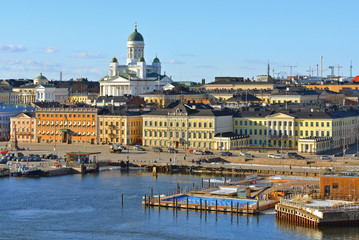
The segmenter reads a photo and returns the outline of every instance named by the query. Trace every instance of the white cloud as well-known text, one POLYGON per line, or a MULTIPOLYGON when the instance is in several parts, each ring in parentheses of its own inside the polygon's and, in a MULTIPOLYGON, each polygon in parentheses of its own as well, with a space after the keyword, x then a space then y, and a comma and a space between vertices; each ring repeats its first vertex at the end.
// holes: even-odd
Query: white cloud
POLYGON ((80 53, 79 53, 71 55, 72 58, 103 58, 104 56, 105 55, 96 53, 88 52, 82 52, 80 53))
POLYGON ((9 53, 20 52, 28 50, 22 45, 15 45, 7 44, 9 45, 0 44, 0 52, 4 52, 9 53))
POLYGON ((47 47, 44 51, 45 53, 52 54, 57 52, 57 49, 54 47, 47 47))
POLYGON ((184 62, 173 59, 172 59, 168 62, 171 64, 184 64, 184 62))

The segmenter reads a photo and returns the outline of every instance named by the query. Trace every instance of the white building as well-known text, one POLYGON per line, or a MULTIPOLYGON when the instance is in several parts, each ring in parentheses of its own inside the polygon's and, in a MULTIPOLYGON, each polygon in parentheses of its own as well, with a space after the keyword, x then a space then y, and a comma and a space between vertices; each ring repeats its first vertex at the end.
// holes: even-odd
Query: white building
POLYGON ((44 84, 40 84, 35 88, 36 90, 36 102, 42 101, 51 102, 60 102, 65 101, 67 102, 69 98, 68 93, 68 89, 66 88, 56 88, 55 86, 51 85, 44 84))
POLYGON ((0 103, 16 104, 19 103, 19 93, 11 90, 0 90, 0 103))
POLYGON ((110 63, 110 74, 100 80, 100 96, 114 96, 133 95, 137 96, 137 95, 156 90, 162 89, 162 87, 173 81, 167 76, 161 74, 161 62, 156 56, 152 62, 152 65, 146 63, 144 56, 144 40, 142 35, 137 30, 137 26, 135 26, 135 31, 129 36, 127 44, 127 58, 126 65, 121 65, 120 66, 115 56, 110 63))

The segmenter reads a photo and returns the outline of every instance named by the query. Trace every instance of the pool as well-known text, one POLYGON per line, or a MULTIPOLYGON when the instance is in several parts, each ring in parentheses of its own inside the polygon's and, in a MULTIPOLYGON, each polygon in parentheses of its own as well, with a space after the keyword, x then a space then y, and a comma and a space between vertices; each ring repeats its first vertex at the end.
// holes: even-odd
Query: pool
POLYGON ((188 203, 196 204, 200 204, 200 199, 202 199, 202 204, 205 204, 205 201, 207 201, 207 205, 216 205, 216 199, 217 201, 217 205, 220 206, 225 206, 229 207, 231 206, 231 202, 233 202, 233 206, 236 206, 238 202, 238 207, 244 207, 248 204, 251 205, 257 203, 257 201, 253 200, 235 199, 217 198, 201 197, 185 195, 181 195, 177 196, 163 199, 160 200, 163 201, 167 201, 174 202, 176 198, 178 203, 186 203, 188 197, 188 203))

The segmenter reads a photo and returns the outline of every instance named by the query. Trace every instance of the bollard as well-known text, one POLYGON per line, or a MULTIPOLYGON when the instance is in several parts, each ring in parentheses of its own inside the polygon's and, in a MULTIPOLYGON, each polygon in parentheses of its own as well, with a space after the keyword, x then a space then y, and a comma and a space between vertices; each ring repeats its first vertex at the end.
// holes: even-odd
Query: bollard
POLYGON ((188 197, 186 200, 186 208, 188 212, 188 197))
POLYGON ((207 200, 205 200, 205 211, 207 211, 207 200))
POLYGON ((236 206, 237 210, 236 208, 237 216, 239 211, 239 206, 237 202, 236 206))
POLYGON ((246 206, 246 211, 248 215, 249 209, 249 203, 247 201, 246 206))
POLYGON ((231 199, 231 215, 233 212, 233 201, 231 199))
POLYGON ((123 208, 123 194, 121 194, 121 205, 123 208))

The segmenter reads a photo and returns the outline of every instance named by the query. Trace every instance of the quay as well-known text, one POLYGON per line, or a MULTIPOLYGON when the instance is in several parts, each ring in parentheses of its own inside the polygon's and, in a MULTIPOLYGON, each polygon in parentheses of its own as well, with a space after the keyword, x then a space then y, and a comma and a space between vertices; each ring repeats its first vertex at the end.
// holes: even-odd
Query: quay
POLYGON ((317 177, 320 175, 321 168, 294 168, 286 166, 280 168, 274 168, 269 166, 243 165, 221 164, 206 164, 198 165, 190 163, 186 164, 181 164, 155 163, 143 163, 136 161, 132 163, 139 167, 147 168, 151 173, 155 167, 157 172, 179 172, 202 173, 213 174, 236 175, 251 175, 255 174, 259 176, 273 176, 277 175, 292 176, 317 177))
POLYGON ((316 227, 326 225, 330 225, 353 224, 359 222, 359 206, 354 202, 342 202, 344 201, 334 202, 329 200, 329 204, 325 205, 325 201, 317 201, 321 205, 316 205, 300 203, 290 200, 282 198, 279 203, 275 206, 276 216, 279 221, 286 221, 295 224, 303 225, 309 227, 316 227))

